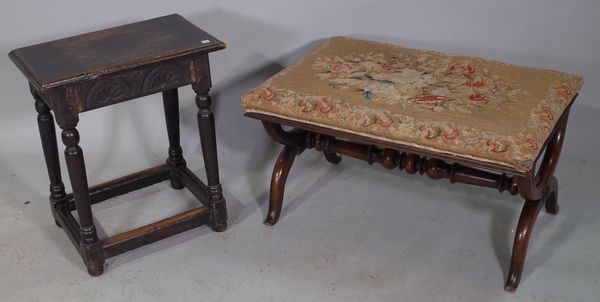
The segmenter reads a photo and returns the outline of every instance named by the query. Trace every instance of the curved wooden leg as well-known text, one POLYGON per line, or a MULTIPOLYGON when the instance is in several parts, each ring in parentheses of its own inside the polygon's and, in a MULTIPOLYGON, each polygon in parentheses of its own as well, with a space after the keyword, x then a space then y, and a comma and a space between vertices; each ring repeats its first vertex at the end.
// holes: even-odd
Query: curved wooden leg
POLYGON ((558 183, 557 178, 553 176, 549 181, 547 185, 547 191, 544 198, 545 200, 545 208, 547 213, 555 215, 557 214, 559 210, 558 199, 558 183))
POLYGON ((277 221, 281 212, 284 193, 285 185, 289 171, 298 152, 298 147, 289 145, 285 145, 278 158, 275 164, 272 174, 270 191, 269 202, 269 207, 267 216, 264 222, 267 225, 274 225, 277 221))
POLYGON ((532 230, 536 219, 544 202, 542 198, 538 200, 526 200, 517 226, 513 247, 511 263, 507 281, 505 286, 505 290, 513 292, 515 291, 519 283, 523 269, 527 249, 532 230))
POLYGON ((329 162, 333 164, 338 164, 342 160, 341 156, 340 156, 335 152, 323 151, 326 159, 329 162))

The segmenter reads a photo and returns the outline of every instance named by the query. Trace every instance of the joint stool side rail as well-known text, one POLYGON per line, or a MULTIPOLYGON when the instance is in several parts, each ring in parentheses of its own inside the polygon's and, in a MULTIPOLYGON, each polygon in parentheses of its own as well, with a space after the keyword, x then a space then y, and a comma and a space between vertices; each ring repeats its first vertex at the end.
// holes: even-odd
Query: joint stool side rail
MULTIPOLYGON (((156 184, 169 179, 171 169, 168 165, 165 164, 147 169, 128 175, 118 178, 93 186, 89 188, 90 200, 91 204, 98 203, 114 197, 156 184)), ((74 201, 73 194, 67 194, 68 204, 70 210, 72 211, 76 209, 74 201)))
POLYGON ((83 258, 83 252, 80 245, 81 237, 79 231, 80 227, 79 223, 75 220, 68 207, 64 206, 56 206, 54 213, 54 217, 58 224, 63 229, 74 246, 83 258))
POLYGON ((109 258, 140 247, 183 232, 208 223, 210 212, 207 207, 199 207, 168 218, 112 237, 107 239, 102 242, 103 253, 105 258, 109 258))
POLYGON ((189 191, 205 206, 209 207, 211 203, 209 199, 208 192, 208 188, 188 167, 184 167, 178 170, 178 176, 180 180, 189 191))

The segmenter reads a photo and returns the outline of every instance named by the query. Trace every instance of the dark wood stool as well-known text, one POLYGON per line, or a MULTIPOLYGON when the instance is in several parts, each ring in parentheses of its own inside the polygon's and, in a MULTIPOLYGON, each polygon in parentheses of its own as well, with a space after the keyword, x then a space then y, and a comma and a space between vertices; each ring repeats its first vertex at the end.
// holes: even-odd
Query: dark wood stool
POLYGON ((208 53, 226 48, 225 44, 192 24, 179 15, 171 15, 18 49, 8 55, 28 79, 38 115, 38 124, 50 182, 50 201, 53 215, 58 226, 63 228, 81 255, 91 275, 96 276, 103 272, 105 259, 205 224, 220 232, 226 229, 227 212, 219 178, 214 120, 209 92, 211 86, 208 53), (85 165, 77 128, 79 113, 145 96, 162 92, 169 143, 168 159, 165 164, 88 188, 85 165), (90 205, 98 202, 161 182, 169 179, 174 190, 186 188, 204 205, 175 216, 102 240, 98 239, 90 205), (197 117, 208 184, 203 184, 187 167, 180 147, 178 88, 190 84, 196 93, 196 104, 199 109, 197 117), (61 177, 54 121, 51 111, 55 114, 56 122, 62 130, 62 140, 66 147, 65 158, 74 194, 66 194, 61 177), (78 214, 78 223, 70 212, 75 210, 78 214))

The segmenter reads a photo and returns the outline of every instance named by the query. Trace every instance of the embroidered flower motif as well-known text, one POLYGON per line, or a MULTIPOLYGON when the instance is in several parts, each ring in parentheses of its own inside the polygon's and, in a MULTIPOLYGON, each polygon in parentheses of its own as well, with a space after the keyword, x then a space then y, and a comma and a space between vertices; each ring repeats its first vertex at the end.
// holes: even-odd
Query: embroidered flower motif
POLYGON ((475 69, 473 66, 466 64, 453 64, 448 70, 447 74, 460 75, 469 76, 475 73, 475 69))
POLYGON ((500 164, 525 172, 532 168, 533 163, 562 113, 582 84, 581 78, 563 73, 541 74, 547 78, 546 96, 539 96, 538 105, 521 107, 519 102, 528 102, 532 99, 528 94, 527 86, 496 73, 497 68, 487 68, 490 63, 483 60, 398 50, 393 53, 362 53, 339 57, 318 57, 313 63, 315 82, 333 90, 311 95, 305 91, 299 91, 277 87, 277 82, 271 81, 243 96, 241 105, 249 111, 264 112, 324 126, 332 126, 357 134, 380 138, 387 141, 424 146, 432 149, 500 164), (478 112, 502 109, 502 114, 521 108, 528 108, 527 119, 519 133, 506 134, 498 129, 486 128, 480 119, 494 116, 495 112, 487 112, 483 115, 478 112))
POLYGON ((436 138, 441 134, 442 130, 439 126, 435 126, 429 127, 424 125, 418 128, 421 133, 421 135, 427 139, 431 140, 436 138))
POLYGON ((268 87, 264 87, 260 92, 260 96, 259 94, 260 99, 265 101, 270 102, 274 100, 277 96, 276 92, 272 89, 268 87))
POLYGON ((538 148, 538 144, 531 139, 526 139, 521 145, 531 150, 537 150, 538 148))
POLYGON ((316 101, 316 103, 318 110, 322 113, 329 113, 333 108, 334 107, 329 104, 329 99, 328 97, 324 97, 320 99, 316 101))
POLYGON ((467 82, 467 86, 471 87, 480 88, 485 86, 485 81, 481 80, 480 81, 470 80, 471 81, 467 82))
POLYGON ((499 153, 506 152, 508 148, 509 144, 510 143, 505 142, 492 140, 488 140, 487 143, 488 146, 490 151, 497 153, 499 153))
POLYGON ((547 108, 542 111, 538 113, 539 116, 543 118, 551 121, 554 120, 554 116, 552 112, 548 109, 547 108))
POLYGON ((458 128, 454 128, 449 131, 448 131, 443 134, 443 138, 446 140, 451 141, 457 138, 460 134, 460 132, 458 128))
POLYGON ((487 98, 486 95, 479 93, 475 93, 477 94, 471 94, 469 97, 470 100, 473 101, 477 102, 485 100, 487 98))
POLYGON ((572 95, 572 91, 571 90, 568 86, 564 85, 558 85, 553 87, 554 91, 558 94, 564 96, 570 96, 572 95))
POLYGON ((318 57, 311 68, 318 71, 315 76, 319 79, 328 81, 331 87, 338 89, 351 89, 361 94, 364 100, 377 102, 392 105, 399 104, 404 107, 410 107, 435 112, 447 110, 465 112, 481 111, 496 108, 501 104, 506 102, 509 96, 518 97, 521 92, 516 85, 491 73, 483 65, 478 66, 476 62, 467 62, 453 63, 447 60, 443 62, 426 54, 416 55, 411 55, 407 53, 397 53, 388 55, 371 53, 349 55, 342 58, 318 57), (488 82, 494 85, 488 88, 488 82))

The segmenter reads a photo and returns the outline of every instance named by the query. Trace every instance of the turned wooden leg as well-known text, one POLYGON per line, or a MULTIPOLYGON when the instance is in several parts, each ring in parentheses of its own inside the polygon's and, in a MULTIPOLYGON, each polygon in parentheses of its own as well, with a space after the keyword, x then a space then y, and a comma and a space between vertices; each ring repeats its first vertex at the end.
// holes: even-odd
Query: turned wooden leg
POLYGON ((208 197, 211 204, 211 209, 212 213, 211 224, 212 229, 218 232, 224 231, 227 226, 227 218, 226 203, 222 193, 222 189, 219 179, 218 161, 215 129, 214 116, 211 107, 211 98, 208 94, 208 90, 196 90, 196 104, 199 109, 197 116, 200 138, 207 177, 208 189, 208 197))
POLYGON ((298 146, 285 145, 278 158, 273 169, 271 181, 269 200, 269 207, 267 216, 264 222, 267 225, 273 225, 277 222, 281 212, 285 186, 288 174, 296 156, 298 153, 298 146))
POLYGON ((333 164, 338 164, 342 159, 336 152, 324 151, 324 154, 327 161, 333 164))
POLYGON ((170 178, 171 186, 175 189, 182 189, 185 187, 179 179, 177 171, 178 167, 186 164, 182 154, 182 149, 180 145, 179 107, 178 92, 176 88, 162 93, 165 117, 169 142, 169 157, 166 164, 170 164, 172 170, 170 178))
POLYGON ((74 125, 70 128, 63 128, 62 135, 62 140, 66 147, 65 152, 66 163, 71 183, 80 225, 80 245, 83 252, 84 260, 90 275, 95 276, 102 274, 103 270, 104 260, 98 239, 95 226, 93 222, 86 172, 82 150, 78 144, 79 140, 79 134, 74 125))
MULTIPOLYGON (((38 125, 43 151, 49 179, 50 183, 50 195, 49 197, 53 216, 56 217, 56 207, 60 207, 66 204, 66 195, 64 185, 61 178, 61 174, 58 151, 54 120, 49 107, 36 92, 32 91, 32 93, 35 99, 35 107, 38 114, 38 125)), ((62 227, 58 222, 55 218, 55 222, 57 226, 62 227)))
POLYGON ((524 265, 528 245, 535 221, 544 203, 543 199, 537 200, 526 200, 517 226, 513 247, 511 263, 507 281, 504 289, 512 292, 515 291, 520 281, 524 265))

